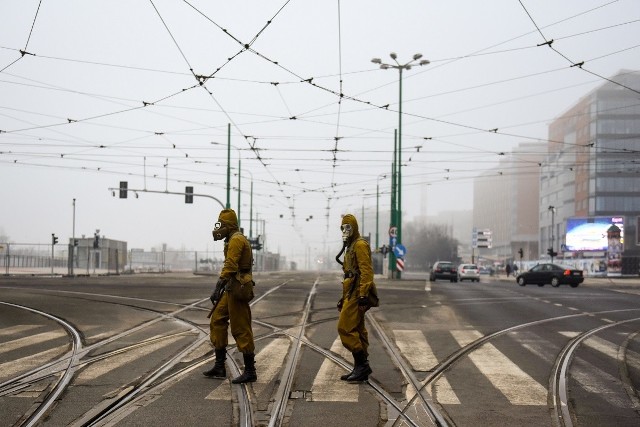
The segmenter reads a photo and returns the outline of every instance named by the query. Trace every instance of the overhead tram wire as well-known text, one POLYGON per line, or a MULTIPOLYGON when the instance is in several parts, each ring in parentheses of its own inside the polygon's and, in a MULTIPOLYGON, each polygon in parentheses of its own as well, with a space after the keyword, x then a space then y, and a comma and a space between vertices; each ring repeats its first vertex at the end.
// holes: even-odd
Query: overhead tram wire
POLYGON ((1 69, 0 68, 0 73, 4 72, 7 69, 16 63, 20 60, 26 55, 33 55, 27 51, 28 45, 35 26, 35 23, 38 16, 42 1, 40 0, 35 14, 32 23, 25 45, 23 49, 18 52, 22 55, 12 62, 1 69))
MULTIPOLYGON (((335 181, 335 170, 337 166, 337 160, 338 146, 340 139, 340 123, 342 107, 343 88, 342 67, 342 50, 341 27, 341 5, 340 0, 337 1, 338 38, 338 60, 339 82, 339 96, 337 106, 337 114, 335 127, 335 140, 333 152, 333 164, 331 180, 331 186, 334 187, 335 181)), ((329 227, 330 207, 329 206, 326 214, 327 222, 327 231, 329 227)))
POLYGON ((545 41, 538 46, 548 46, 552 50, 571 64, 570 67, 574 68, 578 68, 603 80, 626 89, 630 91, 635 93, 640 94, 640 91, 608 78, 603 76, 584 68, 585 61, 580 62, 576 62, 572 60, 554 47, 552 45, 554 41, 553 39, 549 40, 543 33, 538 25, 529 12, 526 7, 522 2, 522 0, 518 0, 520 4, 542 38, 545 41))

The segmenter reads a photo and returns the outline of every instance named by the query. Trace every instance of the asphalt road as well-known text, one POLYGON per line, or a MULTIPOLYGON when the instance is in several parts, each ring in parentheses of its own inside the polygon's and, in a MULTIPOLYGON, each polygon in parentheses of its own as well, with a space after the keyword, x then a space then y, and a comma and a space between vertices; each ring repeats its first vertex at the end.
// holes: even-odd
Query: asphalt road
MULTIPOLYGON (((480 283, 427 282, 422 274, 406 273, 401 281, 376 278, 382 305, 368 312, 371 365, 374 371, 368 383, 347 384, 338 377, 351 369, 352 360, 337 338, 337 299, 341 296, 338 272, 287 272, 257 275, 256 298, 252 301, 258 381, 248 386, 232 386, 228 380, 210 380, 201 374, 212 362, 212 350, 208 340, 208 296, 215 280, 211 277, 182 274, 63 278, 27 277, 0 277, 0 426, 29 425, 67 426, 100 425, 145 426, 235 425, 342 426, 414 425, 498 426, 511 425, 554 426, 640 426, 638 390, 640 383, 640 280, 587 279, 581 287, 517 286, 514 279, 483 277, 480 283)), ((227 370, 230 378, 242 368, 241 357, 230 346, 227 370)))

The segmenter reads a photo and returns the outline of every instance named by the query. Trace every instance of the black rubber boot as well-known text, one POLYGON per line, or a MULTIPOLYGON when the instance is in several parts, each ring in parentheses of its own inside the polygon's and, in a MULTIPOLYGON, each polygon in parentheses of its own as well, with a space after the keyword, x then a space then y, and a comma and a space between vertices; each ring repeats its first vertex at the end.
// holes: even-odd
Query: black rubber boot
POLYGON ((257 380, 257 376, 255 368, 255 357, 254 353, 243 353, 244 365, 244 372, 238 377, 232 380, 232 383, 237 384, 245 383, 250 382, 254 382, 257 380))
POLYGON ((226 370, 225 366, 226 354, 226 349, 215 349, 216 360, 214 366, 209 370, 202 373, 206 376, 213 378, 222 378, 222 379, 226 378, 226 370))
POLYGON ((344 381, 347 381, 350 376, 353 375, 355 369, 355 365, 354 364, 354 369, 348 373, 341 376, 340 379, 344 381))
POLYGON ((353 354, 355 364, 353 372, 349 377, 347 377, 346 381, 351 382, 356 382, 367 381, 369 376, 372 372, 367 359, 367 355, 364 351, 360 351, 353 354))

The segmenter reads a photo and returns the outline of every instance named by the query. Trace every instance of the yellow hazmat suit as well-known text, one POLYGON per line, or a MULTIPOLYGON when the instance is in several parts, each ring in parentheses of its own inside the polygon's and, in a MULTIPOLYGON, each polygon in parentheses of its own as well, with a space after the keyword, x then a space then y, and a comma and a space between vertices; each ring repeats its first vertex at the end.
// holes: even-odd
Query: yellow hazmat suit
POLYGON ((353 353, 363 350, 366 354, 369 344, 368 335, 365 325, 364 317, 365 311, 360 309, 358 302, 359 297, 367 297, 373 285, 373 272, 370 247, 367 241, 360 237, 357 220, 353 215, 347 214, 342 218, 342 223, 351 225, 352 232, 347 244, 343 267, 344 277, 342 285, 342 304, 338 324, 338 330, 343 346, 353 353))
MULTIPOLYGON (((248 301, 239 301, 231 296, 229 292, 224 292, 210 319, 210 339, 216 349, 221 349, 226 347, 228 343, 228 327, 230 323, 231 333, 236 342, 238 349, 241 353, 254 353, 255 347, 251 325, 252 319, 251 310, 248 301)), ((218 220, 222 225, 228 227, 228 232, 224 245, 224 252, 225 260, 219 278, 229 282, 232 277, 236 278, 243 284, 250 283, 252 279, 252 250, 248 240, 238 229, 238 224, 235 212, 230 209, 225 209, 220 214, 218 220)))

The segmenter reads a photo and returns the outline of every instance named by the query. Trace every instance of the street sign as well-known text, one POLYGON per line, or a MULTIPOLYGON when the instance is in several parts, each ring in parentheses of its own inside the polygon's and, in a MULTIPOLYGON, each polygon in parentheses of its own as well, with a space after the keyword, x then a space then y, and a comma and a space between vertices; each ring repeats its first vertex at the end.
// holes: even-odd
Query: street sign
POLYGON ((476 229, 474 226, 472 236, 472 248, 492 248, 492 233, 490 229, 476 229))
POLYGON ((405 247, 401 244, 397 244, 393 249, 393 251, 396 257, 400 258, 404 258, 407 252, 405 247))
POLYGON ((395 226, 391 226, 389 229, 389 236, 394 238, 397 237, 397 227, 395 226))
POLYGON ((397 258, 396 263, 396 267, 397 271, 403 271, 404 269, 404 260, 400 258, 397 258))

